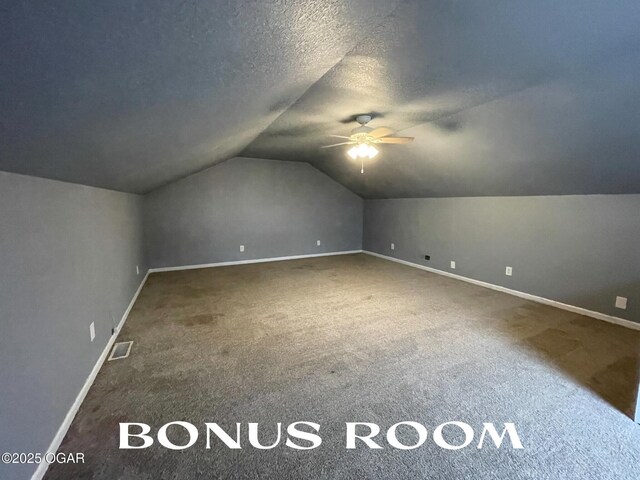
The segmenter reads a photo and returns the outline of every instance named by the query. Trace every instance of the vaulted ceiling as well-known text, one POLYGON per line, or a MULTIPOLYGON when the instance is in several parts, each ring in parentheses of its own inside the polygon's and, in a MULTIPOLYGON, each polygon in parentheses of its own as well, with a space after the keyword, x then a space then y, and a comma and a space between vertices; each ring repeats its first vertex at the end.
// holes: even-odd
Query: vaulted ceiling
POLYGON ((120 190, 141 193, 237 155, 308 162, 364 197, 575 194, 580 193, 640 193, 640 3, 635 0, 563 0, 409 1, 361 0, 155 1, 112 0, 108 2, 2 2, 0 12, 0 169, 120 190), (354 114, 375 113, 371 126, 388 126, 416 139, 411 145, 382 146, 378 159, 365 166, 365 173, 345 155, 344 148, 319 149, 355 127, 354 114))

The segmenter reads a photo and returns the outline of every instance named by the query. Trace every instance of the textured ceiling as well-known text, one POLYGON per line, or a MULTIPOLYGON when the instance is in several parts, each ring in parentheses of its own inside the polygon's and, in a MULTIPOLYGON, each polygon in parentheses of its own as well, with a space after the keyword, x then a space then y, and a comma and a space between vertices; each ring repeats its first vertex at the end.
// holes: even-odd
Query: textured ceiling
POLYGON ((308 161, 364 197, 454 196, 640 192, 640 1, 511 1, 422 1, 403 4, 269 127, 242 154, 249 156, 308 161), (389 126, 417 139, 410 145, 382 146, 382 154, 360 173, 360 165, 346 158, 344 147, 320 151, 319 146, 338 142, 328 134, 347 134, 356 123, 343 123, 352 113, 380 112, 370 126, 389 126))
POLYGON ((212 1, 190 0, 26 1, 0 2, 0 169, 126 191, 143 192, 236 155, 353 47, 364 33, 385 19, 396 3, 383 0, 212 1))
POLYGON ((0 169, 140 193, 236 155, 309 162, 364 197, 507 195, 591 193, 640 193, 640 3, 635 0, 563 0, 409 1, 399 2, 356 0, 325 1, 127 2, 16 2, 0 9, 0 99, 0 169), (349 134, 353 114, 377 112, 371 126, 387 125, 417 139, 410 145, 383 146, 381 155, 360 174, 359 166, 346 158, 343 148, 320 150, 321 145, 335 142, 329 134, 349 134))

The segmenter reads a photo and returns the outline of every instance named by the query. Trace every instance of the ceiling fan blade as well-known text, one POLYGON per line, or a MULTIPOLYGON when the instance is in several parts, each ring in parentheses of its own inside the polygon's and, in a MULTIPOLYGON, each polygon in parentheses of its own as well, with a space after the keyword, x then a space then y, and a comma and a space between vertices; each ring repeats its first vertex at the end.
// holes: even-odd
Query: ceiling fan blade
POLYGON ((335 135, 331 134, 333 135, 328 135, 335 138, 350 139, 350 137, 349 136, 335 135))
POLYGON ((394 131, 389 128, 385 127, 379 127, 367 133, 367 135, 369 135, 375 138, 378 138, 385 137, 394 133, 394 131))
POLYGON ((380 138, 375 142, 377 143, 390 144, 404 144, 412 142, 414 139, 414 137, 386 137, 382 138, 380 138))
POLYGON ((351 142, 343 142, 335 144, 322 146, 319 148, 329 148, 338 146, 345 145, 355 144, 357 142, 353 142, 349 141, 351 142))

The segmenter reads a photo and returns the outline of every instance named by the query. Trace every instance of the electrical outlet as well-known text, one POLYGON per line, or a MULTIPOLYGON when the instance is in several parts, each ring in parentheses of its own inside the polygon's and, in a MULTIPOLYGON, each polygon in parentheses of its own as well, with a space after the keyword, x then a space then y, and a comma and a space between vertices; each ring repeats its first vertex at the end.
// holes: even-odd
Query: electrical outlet
POLYGON ((321 244, 321 240, 317 240, 317 246, 320 246, 321 244))
POLYGON ((395 250, 395 244, 393 243, 392 242, 390 246, 391 250, 395 250))
POLYGON ((455 269, 456 267, 456 263, 455 261, 451 261, 450 263, 450 267, 451 269, 455 269))
POLYGON ((95 324, 93 321, 90 325, 90 338, 91 342, 93 342, 95 338, 95 324))
POLYGON ((615 307, 621 309, 626 310, 627 306, 627 298, 625 297, 617 296, 615 302, 615 307))
POLYGON ((505 275, 508 276, 512 276, 512 268, 513 267, 507 266, 505 270, 505 275))
POLYGON ((136 265, 136 274, 139 275, 140 271, 139 272, 139 267, 140 266, 136 265))
POLYGON ((240 245, 239 250, 241 251, 239 252, 243 252, 245 251, 245 247, 244 245, 240 245))

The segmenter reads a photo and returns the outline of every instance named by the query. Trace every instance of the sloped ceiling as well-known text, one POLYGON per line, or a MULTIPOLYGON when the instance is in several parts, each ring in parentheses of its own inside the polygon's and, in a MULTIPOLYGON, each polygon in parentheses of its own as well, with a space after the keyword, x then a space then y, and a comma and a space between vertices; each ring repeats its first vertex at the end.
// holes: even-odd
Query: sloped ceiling
POLYGON ((350 50, 396 6, 388 0, 364 0, 218 1, 184 0, 31 1, 0 2, 0 169, 131 192, 144 192, 238 154, 251 141, 350 50))
POLYGON ((372 1, 136 2, 115 2, 16 2, 0 12, 1 66, 0 169, 140 193, 239 154, 259 158, 307 161, 366 198, 437 196, 569 194, 576 193, 640 193, 640 3, 635 0, 600 0, 372 1), (348 135, 355 114, 375 112, 371 126, 388 126, 417 139, 412 145, 383 146, 381 155, 360 174, 360 166, 347 158, 343 148, 319 149, 335 141, 329 134, 348 135))

